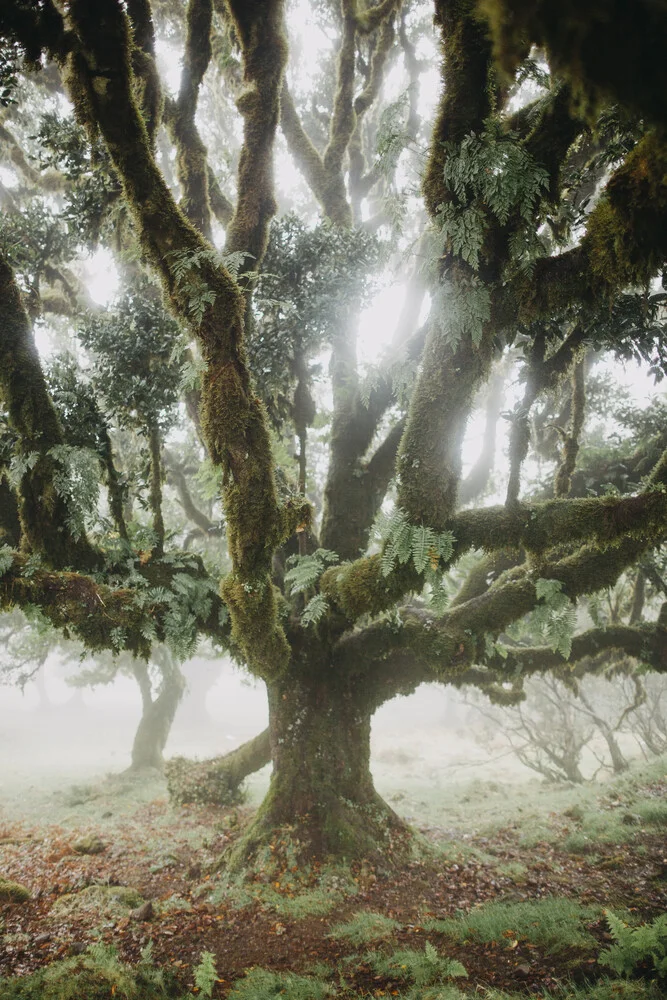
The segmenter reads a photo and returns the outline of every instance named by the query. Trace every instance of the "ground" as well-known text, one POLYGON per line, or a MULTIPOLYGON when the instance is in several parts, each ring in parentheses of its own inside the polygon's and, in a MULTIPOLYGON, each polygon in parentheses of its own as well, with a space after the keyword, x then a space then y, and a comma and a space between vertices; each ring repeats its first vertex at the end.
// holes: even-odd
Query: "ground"
MULTIPOLYGON (((314 867, 298 870, 291 864, 289 833, 267 855, 265 867, 249 881, 230 880, 217 862, 247 821, 252 809, 220 810, 170 807, 158 776, 138 786, 128 778, 113 778, 50 797, 50 821, 5 817, 0 827, 0 875, 31 890, 30 901, 0 901, 0 976, 24 975, 97 942, 113 944, 124 961, 135 963, 150 939, 155 963, 172 967, 183 988, 193 988, 193 971, 205 951, 214 953, 218 977, 212 996, 224 998, 249 967, 316 976, 342 996, 398 996, 410 982, 412 956, 393 958, 398 952, 423 952, 428 941, 440 955, 461 963, 468 974, 451 980, 463 994, 493 989, 539 996, 563 983, 594 983, 611 972, 598 960, 611 941, 605 908, 633 923, 649 922, 667 910, 667 789, 665 758, 608 783, 556 789, 534 782, 517 787, 478 780, 461 787, 447 812, 451 827, 434 824, 434 805, 398 793, 392 805, 413 816, 422 836, 419 854, 403 871, 388 874, 363 865, 353 870, 314 867)), ((638 968, 651 978, 650 961, 638 968)))

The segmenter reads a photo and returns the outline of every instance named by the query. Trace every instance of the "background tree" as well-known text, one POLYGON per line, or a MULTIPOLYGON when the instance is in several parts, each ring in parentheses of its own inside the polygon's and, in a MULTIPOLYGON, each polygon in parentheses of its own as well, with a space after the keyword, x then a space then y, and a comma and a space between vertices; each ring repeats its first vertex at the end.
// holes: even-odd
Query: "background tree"
MULTIPOLYGON (((74 177, 61 139, 52 169, 64 177, 60 207, 86 222, 88 232, 158 276, 173 315, 192 343, 188 371, 201 373, 185 393, 192 419, 220 481, 229 569, 213 568, 164 536, 158 521, 158 460, 152 462, 153 547, 128 552, 91 531, 74 501, 77 482, 62 423, 43 374, 31 332, 43 291, 64 281, 35 263, 29 285, 8 246, 0 264, 3 323, 0 392, 7 415, 10 495, 0 599, 5 607, 30 603, 92 651, 111 648, 147 658, 156 639, 186 655, 202 632, 227 645, 268 688, 272 786, 232 860, 245 864, 284 827, 291 828, 304 854, 401 857, 410 832, 375 792, 369 768, 371 717, 380 704, 429 680, 475 685, 497 701, 515 700, 525 678, 616 649, 660 671, 667 661, 665 613, 612 623, 577 632, 576 600, 612 585, 663 544, 667 513, 665 444, 628 439, 618 450, 639 476, 611 495, 591 471, 585 498, 572 493, 586 425, 587 352, 635 353, 663 373, 664 299, 656 284, 666 257, 664 108, 649 96, 662 73, 655 55, 667 35, 661 14, 649 6, 600 29, 593 4, 577 5, 578 39, 601 38, 596 62, 552 29, 548 3, 533 17, 511 17, 511 5, 435 0, 435 26, 442 53, 442 92, 433 121, 419 122, 419 85, 432 36, 430 4, 349 1, 312 7, 336 43, 309 95, 292 71, 283 3, 192 0, 184 7, 104 0, 32 5, 13 0, 0 13, 0 32, 18 58, 28 97, 13 91, 9 98, 22 103, 49 80, 68 95, 85 136, 82 170, 74 177), (523 384, 523 397, 510 412, 509 468, 503 505, 470 507, 489 480, 462 488, 463 436, 484 386, 511 360, 523 384), (366 377, 358 362, 358 317, 379 266, 407 254, 415 269, 386 360, 366 377), (307 500, 310 429, 316 421, 318 349, 328 350, 331 412, 321 518, 307 500), (279 128, 321 218, 275 225, 274 150, 279 128), (204 93, 220 109, 233 92, 241 138, 235 186, 202 141, 204 93), (530 483, 530 446, 545 447, 533 410, 547 405, 559 413, 547 497, 530 483), (160 35, 166 24, 184 53, 178 97, 167 95, 156 66, 160 35), (620 28, 642 77, 641 87, 613 69, 620 28), (538 645, 504 642, 508 628, 527 616, 538 645), (277 469, 278 432, 297 439, 296 459, 277 469), (382 94, 396 70, 404 95, 391 103, 382 94), (430 292, 430 316, 419 326, 424 283, 430 292), (422 203, 414 182, 423 163, 422 203)), ((9 138, 21 184, 38 186, 24 150, 36 139, 9 138)), ((500 408, 487 406, 490 442, 500 408)), ((141 311, 151 310, 152 291, 142 285, 141 311)))

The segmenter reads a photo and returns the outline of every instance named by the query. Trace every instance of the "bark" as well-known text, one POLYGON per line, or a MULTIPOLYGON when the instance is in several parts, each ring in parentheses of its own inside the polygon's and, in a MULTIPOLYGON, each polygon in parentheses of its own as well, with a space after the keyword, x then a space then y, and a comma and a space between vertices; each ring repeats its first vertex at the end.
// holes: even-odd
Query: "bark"
POLYGON ((149 429, 150 477, 149 501, 153 517, 153 529, 156 540, 153 550, 153 557, 159 559, 164 553, 165 528, 162 510, 162 450, 161 435, 157 424, 152 424, 149 429))
POLYGON ((168 761, 165 768, 170 799, 177 804, 195 803, 221 806, 233 804, 243 800, 242 784, 246 777, 265 766, 271 759, 269 732, 268 729, 228 754, 205 761, 193 761, 178 757, 168 761))
POLYGON ((71 528, 68 507, 58 489, 58 476, 64 472, 51 450, 65 443, 62 428, 48 391, 34 339, 31 324, 10 266, 0 255, 0 398, 8 414, 10 427, 19 438, 18 454, 26 464, 18 489, 18 509, 23 543, 28 550, 40 556, 47 564, 57 568, 74 565, 89 570, 100 560, 83 535, 77 537, 71 528))
POLYGON ((370 726, 372 706, 365 697, 363 681, 309 672, 287 682, 269 684, 270 735, 273 770, 270 789, 251 826, 230 859, 231 865, 244 865, 281 831, 286 838, 292 838, 298 855, 305 859, 315 856, 354 860, 368 858, 390 865, 401 857, 410 838, 408 828, 380 797, 374 788, 370 768, 370 726))

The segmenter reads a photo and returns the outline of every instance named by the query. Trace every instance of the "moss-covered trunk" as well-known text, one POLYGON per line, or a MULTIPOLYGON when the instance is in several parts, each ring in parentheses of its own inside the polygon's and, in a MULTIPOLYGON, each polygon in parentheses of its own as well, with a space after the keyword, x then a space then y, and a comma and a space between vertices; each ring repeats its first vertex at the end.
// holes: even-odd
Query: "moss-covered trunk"
POLYGON ((314 678, 291 678, 269 685, 270 735, 273 770, 269 791, 247 833, 236 849, 232 861, 241 864, 251 862, 261 848, 280 839, 291 838, 300 856, 305 859, 313 857, 353 860, 368 858, 388 864, 403 850, 410 837, 408 828, 375 791, 370 768, 370 708, 364 708, 365 697, 358 681, 347 682, 321 675, 314 678))

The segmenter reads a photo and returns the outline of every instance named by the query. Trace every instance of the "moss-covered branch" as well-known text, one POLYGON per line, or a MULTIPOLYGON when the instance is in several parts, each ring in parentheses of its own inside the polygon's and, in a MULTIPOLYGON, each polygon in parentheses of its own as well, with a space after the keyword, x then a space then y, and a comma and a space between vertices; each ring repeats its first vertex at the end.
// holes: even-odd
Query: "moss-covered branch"
POLYGON ((193 803, 202 804, 225 805, 243 801, 242 782, 249 776, 270 762, 271 756, 269 729, 260 734, 229 753, 209 760, 193 761, 178 756, 166 762, 165 771, 169 796, 172 802, 179 804, 193 803))
POLYGON ((189 0, 186 16, 186 38, 178 99, 165 102, 165 121, 177 149, 176 170, 182 193, 181 206, 186 215, 207 239, 211 239, 211 209, 209 189, 210 169, 207 160, 207 151, 195 123, 199 89, 212 55, 211 41, 212 9, 212 0, 189 0))
POLYGON ((608 100, 633 108, 639 114, 662 124, 667 123, 667 68, 663 57, 667 41, 667 12, 664 5, 647 0, 620 0, 611 6, 604 3, 575 0, 478 0, 478 8, 488 19, 494 42, 494 53, 500 65, 511 75, 527 55, 531 42, 545 48, 552 69, 569 80, 577 100, 591 113, 608 100))
POLYGON ((444 181, 445 143, 461 141, 469 132, 480 130, 491 110, 491 94, 489 84, 489 75, 491 64, 491 45, 484 22, 477 17, 474 0, 435 0, 435 21, 441 33, 443 60, 443 89, 437 113, 423 185, 427 208, 431 216, 435 217, 440 206, 450 198, 444 181))
MULTIPOLYGON (((101 131, 148 258, 161 277, 176 312, 190 324, 199 341, 206 367, 202 391, 202 427, 211 457, 224 471, 223 495, 233 573, 225 583, 225 597, 241 645, 252 668, 262 673, 280 670, 288 661, 289 649, 276 616, 275 600, 269 577, 272 553, 285 535, 288 517, 277 501, 266 415, 252 385, 243 344, 245 297, 226 269, 217 263, 209 245, 178 209, 153 157, 145 127, 134 100, 129 59, 129 32, 126 16, 117 0, 101 0, 93 12, 85 0, 72 0, 69 14, 79 42, 69 65, 69 86, 79 117, 101 131), (196 258, 195 283, 187 271, 187 262, 196 258), (196 301, 205 295, 203 312, 196 301), (178 276, 186 264, 186 280, 178 276)), ((272 24, 279 16, 280 4, 275 2, 268 5, 246 4, 242 13, 244 31, 266 40, 260 24, 255 32, 253 16, 272 24)), ((244 249, 251 249, 245 239, 261 245, 268 219, 245 214, 235 233, 244 232, 244 249)), ((242 191, 252 187, 253 155, 244 158, 238 215, 244 200, 242 191)), ((261 75, 261 47, 252 49, 250 76, 261 75)), ((259 125, 271 125, 272 107, 258 109, 259 125)), ((275 78, 276 52, 272 48, 266 73, 275 78)), ((257 105, 256 91, 251 89, 247 109, 257 105)), ((266 156, 271 140, 265 134, 263 149, 266 156)), ((259 179, 270 177, 270 167, 266 166, 259 179)), ((277 118, 277 95, 272 104, 277 118)))
POLYGON ((660 132, 649 132, 635 147, 609 179, 603 195, 588 217, 586 231, 579 245, 571 250, 537 261, 531 277, 519 277, 507 283, 498 311, 499 323, 509 325, 562 315, 573 303, 601 307, 618 292, 633 286, 644 287, 657 274, 667 258, 667 185, 663 182, 667 172, 667 146, 660 132))
MULTIPOLYGON (((89 652, 122 650, 147 660, 154 641, 165 641, 174 613, 174 602, 163 594, 175 578, 187 574, 185 570, 153 561, 138 567, 146 582, 144 587, 124 586, 116 588, 103 584, 84 574, 65 571, 55 572, 34 564, 29 557, 15 552, 11 566, 0 577, 0 609, 36 607, 55 629, 65 636, 78 639, 89 652), (150 585, 158 585, 161 592, 152 599, 150 585)), ((220 598, 211 593, 210 602, 196 622, 197 630, 225 646, 230 644, 230 628, 220 598)))
POLYGON ((284 30, 283 0, 227 0, 241 45, 245 88, 237 100, 237 106, 244 120, 244 139, 239 161, 238 176, 238 193, 236 209, 228 229, 226 248, 229 252, 242 251, 252 255, 246 270, 257 270, 266 249, 270 222, 276 210, 273 176, 273 146, 280 113, 280 97, 287 56, 287 41, 284 30))
POLYGON ((10 426, 18 437, 17 461, 21 469, 18 496, 22 543, 53 567, 75 566, 89 570, 99 560, 84 536, 77 537, 71 524, 71 516, 65 500, 58 487, 58 481, 64 472, 51 450, 64 444, 63 431, 48 391, 32 332, 32 327, 11 269, 7 261, 0 254, 0 397, 8 414, 10 426))
MULTIPOLYGON (((645 549, 667 533, 667 494, 658 489, 630 497, 608 497, 552 500, 537 504, 522 503, 460 512, 446 523, 455 536, 452 564, 470 549, 483 549, 489 552, 524 549, 535 558, 544 556, 559 545, 592 542, 579 553, 559 563, 563 576, 556 576, 579 593, 591 592, 604 585, 595 580, 595 567, 610 564, 612 570, 606 575, 613 582, 621 571, 614 568, 617 562, 624 568, 645 549), (580 590, 576 581, 577 565, 586 576, 587 589, 580 590)), ((388 609, 407 592, 422 590, 424 581, 411 562, 396 568, 386 577, 382 571, 380 555, 363 558, 345 566, 330 569, 322 576, 321 589, 333 603, 351 622, 368 613, 377 614, 388 609)), ((542 568, 541 576, 549 576, 553 568, 542 568)))

